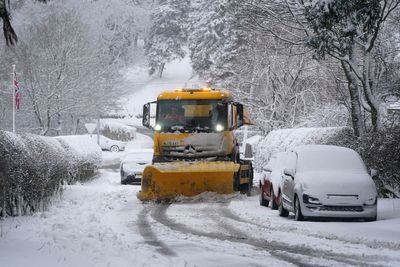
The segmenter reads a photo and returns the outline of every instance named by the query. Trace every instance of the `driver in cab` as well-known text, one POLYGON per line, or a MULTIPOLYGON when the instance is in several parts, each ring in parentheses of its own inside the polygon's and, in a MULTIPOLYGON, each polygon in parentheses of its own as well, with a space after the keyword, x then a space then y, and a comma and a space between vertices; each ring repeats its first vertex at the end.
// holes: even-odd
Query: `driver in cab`
POLYGON ((184 110, 183 108, 173 107, 172 107, 169 112, 165 115, 164 119, 174 122, 178 123, 183 124, 185 123, 184 110))

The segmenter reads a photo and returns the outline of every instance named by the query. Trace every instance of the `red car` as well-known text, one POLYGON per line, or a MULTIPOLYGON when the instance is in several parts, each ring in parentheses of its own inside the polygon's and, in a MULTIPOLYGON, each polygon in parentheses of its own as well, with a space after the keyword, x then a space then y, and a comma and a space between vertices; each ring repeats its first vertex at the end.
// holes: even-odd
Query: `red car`
POLYGON ((277 210, 279 202, 283 173, 285 162, 286 156, 286 152, 282 152, 272 155, 268 163, 263 169, 262 177, 259 184, 260 188, 259 202, 261 206, 269 206, 270 205, 271 209, 277 210))

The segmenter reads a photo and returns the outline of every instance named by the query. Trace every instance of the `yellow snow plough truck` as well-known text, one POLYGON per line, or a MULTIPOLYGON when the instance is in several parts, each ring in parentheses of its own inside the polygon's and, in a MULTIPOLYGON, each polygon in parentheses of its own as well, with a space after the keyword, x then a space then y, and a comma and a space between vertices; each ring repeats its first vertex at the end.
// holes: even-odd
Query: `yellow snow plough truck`
POLYGON ((141 190, 137 195, 140 200, 169 200, 179 196, 193 196, 208 191, 223 194, 230 194, 236 191, 249 194, 253 183, 253 168, 250 160, 240 159, 239 145, 234 134, 235 130, 245 124, 251 124, 245 115, 242 103, 234 102, 230 93, 226 91, 203 88, 200 89, 177 89, 173 91, 165 91, 158 96, 157 101, 145 104, 143 108, 143 125, 154 131, 154 151, 152 164, 145 167, 142 177, 141 190))

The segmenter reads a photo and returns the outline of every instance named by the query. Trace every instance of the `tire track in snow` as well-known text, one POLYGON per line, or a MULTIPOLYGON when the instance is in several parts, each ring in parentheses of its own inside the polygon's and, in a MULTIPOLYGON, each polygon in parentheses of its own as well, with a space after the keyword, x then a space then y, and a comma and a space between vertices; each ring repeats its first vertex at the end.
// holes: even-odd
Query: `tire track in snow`
POLYGON ((145 205, 144 206, 144 207, 138 215, 137 226, 138 226, 140 235, 142 236, 145 242, 146 243, 157 248, 156 250, 161 254, 166 256, 177 257, 176 253, 169 248, 163 242, 158 240, 156 235, 152 230, 151 226, 148 220, 148 216, 151 208, 150 208, 145 205))
MULTIPOLYGON (((264 241, 260 242, 259 241, 255 242, 247 237, 244 233, 239 235, 234 234, 230 235, 220 234, 222 233, 209 232, 209 233, 190 228, 183 224, 181 224, 169 219, 166 214, 166 212, 170 204, 160 204, 153 209, 152 214, 153 218, 160 223, 165 226, 175 231, 180 232, 186 235, 188 234, 200 236, 218 240, 223 241, 229 241, 253 246, 267 251, 272 254, 276 251, 271 250, 269 246, 264 241)), ((294 257, 289 256, 282 253, 274 253, 277 255, 273 255, 278 259, 299 266, 305 267, 318 266, 314 264, 307 264, 300 261, 294 257)))
POLYGON ((297 230, 296 234, 312 237, 328 240, 335 240, 354 245, 363 245, 370 248, 375 249, 381 249, 383 248, 394 251, 400 251, 400 248, 398 244, 388 242, 378 241, 346 238, 334 235, 333 234, 329 235, 323 234, 313 233, 304 229, 300 230, 295 227, 285 226, 279 226, 282 228, 271 228, 259 223, 246 219, 244 219, 239 216, 231 211, 228 207, 228 203, 223 203, 224 208, 220 208, 220 214, 229 219, 244 223, 256 225, 256 226, 264 229, 271 232, 288 232, 297 230))
MULTIPOLYGON (((363 256, 363 257, 355 255, 345 255, 337 253, 328 252, 324 250, 317 250, 310 248, 301 247, 297 246, 292 246, 282 243, 286 247, 281 249, 294 254, 300 254, 318 258, 321 257, 325 259, 352 265, 365 266, 381 266, 378 264, 370 263, 378 260, 385 262, 386 257, 374 256, 363 256)), ((255 223, 251 221, 244 219, 239 216, 235 214, 227 207, 229 203, 221 203, 223 204, 218 204, 219 208, 213 210, 214 215, 209 216, 213 219, 218 223, 225 229, 231 229, 233 235, 235 232, 240 235, 243 235, 243 231, 235 228, 226 223, 226 220, 223 218, 227 218, 241 223, 253 225, 263 228, 269 231, 278 231, 280 230, 271 229, 263 225, 255 223)), ((321 239, 322 238, 326 239, 327 238, 311 234, 307 236, 309 236, 321 239)), ((282 245, 273 241, 268 241, 268 244, 275 243, 278 247, 282 245)), ((210 209, 204 212, 206 214, 210 214, 210 209)), ((339 240, 338 241, 345 242, 347 241, 339 240)), ((297 234, 305 235, 301 233, 297 234)), ((357 245, 360 243, 354 243, 357 245)))
MULTIPOLYGON (((282 242, 262 240, 250 237, 245 233, 228 224, 222 219, 218 219, 217 216, 221 217, 219 214, 220 210, 215 210, 211 213, 212 208, 205 211, 206 214, 220 223, 221 228, 228 231, 230 235, 212 232, 203 232, 192 228, 168 218, 166 212, 170 205, 171 204, 162 204, 154 207, 151 214, 154 219, 165 226, 175 231, 180 232, 186 235, 189 234, 200 236, 223 241, 228 241, 250 245, 259 249, 262 249, 269 253, 277 259, 299 266, 318 266, 315 262, 313 263, 309 260, 316 260, 323 259, 331 262, 328 264, 332 266, 332 262, 337 266, 349 265, 354 266, 384 266, 370 262, 378 259, 375 257, 367 257, 367 258, 355 255, 345 255, 305 247, 287 244, 282 242)), ((233 214, 233 217, 240 221, 249 224, 245 220, 233 214)))

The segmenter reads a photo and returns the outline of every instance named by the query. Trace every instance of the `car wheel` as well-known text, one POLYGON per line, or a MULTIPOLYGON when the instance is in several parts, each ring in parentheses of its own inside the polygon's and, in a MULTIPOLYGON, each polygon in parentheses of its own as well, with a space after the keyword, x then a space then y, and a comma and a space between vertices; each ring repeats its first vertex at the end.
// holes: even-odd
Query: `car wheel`
POLYGON ((279 206, 278 208, 279 216, 284 217, 288 217, 289 213, 290 212, 283 207, 283 202, 281 192, 279 192, 279 206))
POLYGON ((115 145, 113 145, 112 147, 111 145, 110 151, 113 152, 119 152, 119 147, 115 145))
POLYGON ((301 208, 300 204, 299 199, 296 194, 294 209, 295 217, 296 222, 297 221, 303 221, 304 219, 303 214, 302 216, 301 208))
POLYGON ((263 190, 261 185, 260 184, 260 188, 259 201, 260 205, 263 206, 267 207, 269 205, 269 201, 264 199, 263 194, 263 190))
POLYGON ((370 222, 375 221, 377 220, 377 216, 372 217, 364 218, 365 223, 366 222, 370 222))
POLYGON ((270 196, 271 200, 271 208, 272 210, 276 210, 278 209, 278 205, 275 201, 274 199, 275 199, 274 191, 272 187, 271 188, 270 196))

